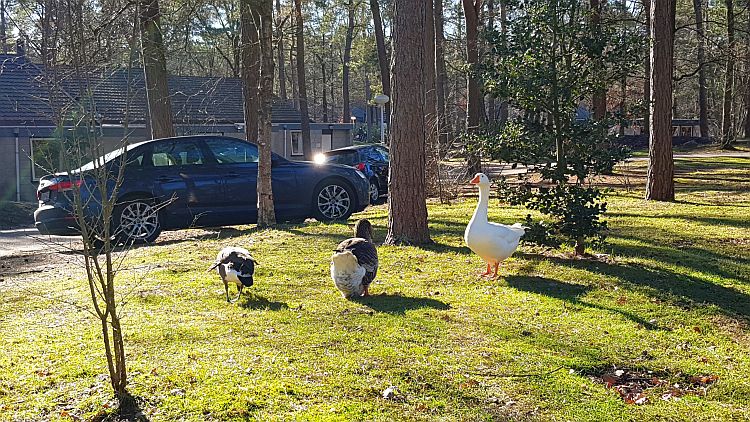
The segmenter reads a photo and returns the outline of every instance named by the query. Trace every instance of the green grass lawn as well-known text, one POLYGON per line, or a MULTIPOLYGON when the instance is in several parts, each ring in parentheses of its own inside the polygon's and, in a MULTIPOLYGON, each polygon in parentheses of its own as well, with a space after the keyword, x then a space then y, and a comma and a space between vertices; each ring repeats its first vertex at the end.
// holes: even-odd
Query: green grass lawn
MULTIPOLYGON (((370 298, 345 301, 333 286, 328 269, 331 249, 351 232, 347 225, 310 223, 260 231, 251 226, 211 231, 191 230, 179 241, 164 240, 151 247, 131 250, 120 275, 120 290, 127 300, 125 323, 131 390, 148 420, 544 420, 746 420, 750 418, 750 216, 750 160, 732 159, 678 161, 680 191, 675 203, 647 203, 640 188, 614 190, 609 197, 610 240, 598 260, 573 260, 563 251, 544 252, 525 245, 504 264, 496 281, 476 277, 484 264, 463 245, 463 231, 476 203, 473 197, 449 206, 430 204, 430 228, 435 245, 427 247, 379 247, 381 267, 370 298), (255 284, 237 304, 227 304, 218 275, 205 272, 218 250, 225 245, 247 246, 260 261, 255 284), (645 405, 628 404, 605 380, 619 369, 657 385, 644 391, 645 405), (382 393, 390 385, 398 388, 397 400, 383 400, 382 393)), ((85 305, 87 293, 79 271, 59 267, 55 272, 7 277, 0 284, 0 420, 69 420, 69 415, 86 419, 113 411, 96 321, 67 301, 85 305)), ((520 221, 527 211, 491 201, 490 220, 507 223, 520 221)), ((380 205, 354 217, 367 217, 375 224, 377 241, 382 241, 386 228, 386 208, 380 205)), ((622 180, 625 170, 635 179, 644 168, 632 164, 612 180, 622 180)))

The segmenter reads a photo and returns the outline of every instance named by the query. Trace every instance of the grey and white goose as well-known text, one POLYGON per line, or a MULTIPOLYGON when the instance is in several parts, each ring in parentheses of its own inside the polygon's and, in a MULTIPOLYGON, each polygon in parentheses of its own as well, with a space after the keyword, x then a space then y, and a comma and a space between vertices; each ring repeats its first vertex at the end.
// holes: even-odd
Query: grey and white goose
POLYGON ((244 287, 248 287, 253 285, 254 268, 257 263, 248 250, 238 247, 225 247, 218 253, 215 264, 210 267, 208 271, 217 268, 225 287, 227 302, 231 303, 228 291, 228 282, 234 282, 237 286, 239 292, 235 301, 239 299, 244 287))
POLYGON ((378 268, 378 256, 376 247, 372 242, 372 225, 368 220, 362 219, 355 224, 355 236, 340 243, 334 251, 331 262, 331 275, 335 285, 345 298, 369 296, 369 286, 376 277, 378 268))

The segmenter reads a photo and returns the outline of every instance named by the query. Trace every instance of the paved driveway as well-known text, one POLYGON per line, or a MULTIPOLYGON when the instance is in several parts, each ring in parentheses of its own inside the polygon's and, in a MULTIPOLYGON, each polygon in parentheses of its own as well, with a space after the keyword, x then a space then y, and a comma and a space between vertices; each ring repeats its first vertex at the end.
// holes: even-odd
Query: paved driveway
POLYGON ((62 252, 73 248, 80 247, 80 236, 46 236, 42 235, 34 228, 23 228, 25 229, 5 230, 0 230, 0 257, 29 254, 37 252, 62 252))

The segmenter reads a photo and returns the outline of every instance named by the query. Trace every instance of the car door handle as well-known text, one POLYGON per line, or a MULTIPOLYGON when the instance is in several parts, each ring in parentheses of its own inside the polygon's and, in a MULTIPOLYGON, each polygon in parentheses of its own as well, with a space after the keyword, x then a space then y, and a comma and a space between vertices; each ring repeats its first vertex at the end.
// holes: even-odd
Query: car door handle
POLYGON ((225 177, 230 178, 235 178, 240 177, 240 174, 235 172, 230 172, 225 175, 225 177))
POLYGON ((173 177, 163 176, 161 176, 157 178, 157 181, 164 183, 173 182, 179 180, 173 177))

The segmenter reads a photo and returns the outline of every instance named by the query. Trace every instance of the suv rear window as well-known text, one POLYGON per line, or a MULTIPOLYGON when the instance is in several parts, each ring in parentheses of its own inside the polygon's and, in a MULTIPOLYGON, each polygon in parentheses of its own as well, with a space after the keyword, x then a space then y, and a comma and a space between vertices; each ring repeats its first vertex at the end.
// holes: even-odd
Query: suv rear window
POLYGON ((326 154, 327 156, 327 163, 340 164, 347 165, 351 166, 355 164, 356 157, 357 155, 355 151, 347 151, 343 152, 331 153, 326 154))

